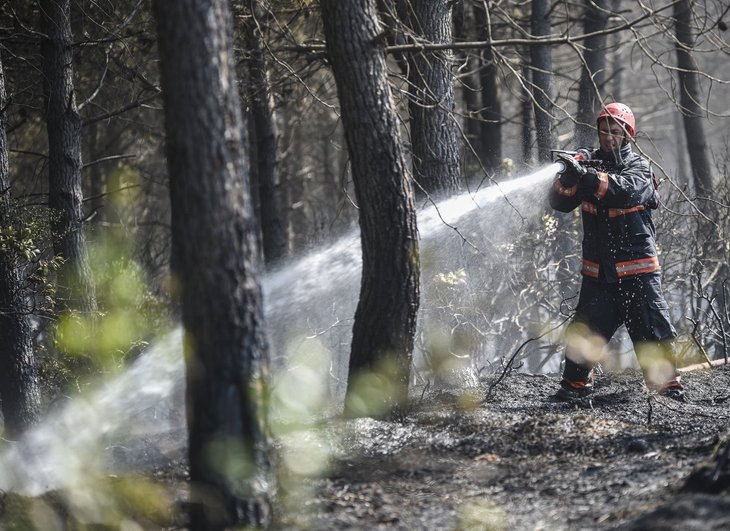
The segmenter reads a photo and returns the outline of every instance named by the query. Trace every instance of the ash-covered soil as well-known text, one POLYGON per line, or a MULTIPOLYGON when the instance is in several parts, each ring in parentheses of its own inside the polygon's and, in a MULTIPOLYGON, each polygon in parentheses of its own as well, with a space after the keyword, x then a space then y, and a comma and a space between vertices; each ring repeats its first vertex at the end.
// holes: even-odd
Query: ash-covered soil
MULTIPOLYGON (((321 421, 316 429, 295 429, 278 441, 280 462, 287 463, 287 448, 298 447, 300 452, 287 464, 301 475, 281 473, 274 529, 521 529, 730 530, 730 366, 684 374, 688 401, 680 403, 648 393, 637 370, 602 377, 594 397, 570 404, 551 399, 559 383, 556 376, 512 374, 499 384, 489 400, 483 401, 491 381, 466 391, 435 391, 416 398, 413 410, 402 420, 394 422, 369 419, 321 421), (318 455, 328 465, 324 473, 314 464, 318 455)), ((179 444, 186 434, 180 430, 134 444, 109 446, 114 473, 103 486, 111 494, 118 493, 117 510, 103 522, 132 518, 145 529, 186 529, 185 505, 189 497, 187 462, 179 444), (143 503, 157 497, 156 504, 143 503)), ((87 529, 102 514, 80 514, 68 492, 58 490, 36 499, 0 492, 0 529, 87 529), (40 502, 55 525, 23 526, 40 502)))
POLYGON ((327 435, 338 449, 337 457, 326 478, 313 480, 313 497, 303 508, 286 514, 277 526, 290 528, 517 529, 730 529, 730 466, 725 448, 730 428, 730 366, 684 374, 688 400, 685 404, 648 393, 638 372, 626 372, 603 377, 593 398, 572 404, 552 401, 559 380, 554 376, 513 374, 500 384, 489 401, 480 405, 489 383, 465 393, 437 392, 426 396, 402 422, 389 422, 366 419, 330 424, 327 435))

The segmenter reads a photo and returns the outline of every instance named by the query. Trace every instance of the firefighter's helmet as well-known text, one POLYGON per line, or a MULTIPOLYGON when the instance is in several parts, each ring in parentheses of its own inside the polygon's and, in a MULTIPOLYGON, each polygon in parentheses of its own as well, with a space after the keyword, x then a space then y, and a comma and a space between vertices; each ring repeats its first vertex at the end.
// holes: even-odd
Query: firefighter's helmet
POLYGON ((635 118, 633 113, 627 105, 620 103, 608 103, 599 114, 597 118, 597 124, 600 125, 600 121, 605 118, 612 118, 625 127, 631 137, 633 138, 635 134, 635 118))

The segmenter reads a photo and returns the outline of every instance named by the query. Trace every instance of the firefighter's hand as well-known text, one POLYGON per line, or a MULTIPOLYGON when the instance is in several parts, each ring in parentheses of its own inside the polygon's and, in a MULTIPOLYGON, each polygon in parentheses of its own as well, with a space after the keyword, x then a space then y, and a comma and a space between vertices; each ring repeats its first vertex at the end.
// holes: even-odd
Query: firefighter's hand
POLYGON ((576 159, 569 155, 561 153, 557 155, 558 161, 562 163, 564 169, 561 173, 560 179, 563 184, 567 186, 572 186, 578 182, 587 172, 586 168, 579 163, 576 159))

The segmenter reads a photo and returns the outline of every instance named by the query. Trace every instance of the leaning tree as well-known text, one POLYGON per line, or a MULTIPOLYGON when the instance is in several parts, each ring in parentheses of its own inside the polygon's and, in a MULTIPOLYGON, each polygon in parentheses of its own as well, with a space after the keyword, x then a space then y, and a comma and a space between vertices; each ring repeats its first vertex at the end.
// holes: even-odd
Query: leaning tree
POLYGON ((406 402, 419 298, 419 255, 413 194, 398 130, 398 121, 388 84, 383 40, 377 38, 382 32, 376 13, 375 0, 354 1, 322 0, 321 5, 329 59, 335 76, 346 140, 352 163, 352 171, 359 211, 362 246, 362 276, 360 297, 355 316, 350 361, 347 400, 349 414, 369 413, 356 407, 359 375, 365 372, 389 373, 391 385, 381 390, 386 412, 394 413, 406 402))

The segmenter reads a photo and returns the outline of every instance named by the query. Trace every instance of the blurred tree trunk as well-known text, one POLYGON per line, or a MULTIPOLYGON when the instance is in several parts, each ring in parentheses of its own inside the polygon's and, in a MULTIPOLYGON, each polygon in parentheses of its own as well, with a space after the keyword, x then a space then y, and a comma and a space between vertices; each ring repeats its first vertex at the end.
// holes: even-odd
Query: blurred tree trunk
POLYGON ((288 191, 290 195, 289 230, 291 241, 292 254, 296 254, 305 249, 311 244, 311 236, 313 231, 312 222, 308 215, 308 196, 306 182, 308 176, 304 167, 305 149, 301 123, 295 118, 290 125, 291 132, 287 149, 288 155, 286 162, 287 172, 288 191))
MULTIPOLYGON (((38 420, 40 396, 34 362, 30 317, 22 288, 21 270, 13 249, 6 248, 0 252, 0 398, 4 423, 4 432, 6 437, 15 438, 24 428, 38 420)), ((3 66, 0 58, 0 229, 3 233, 9 229, 16 233, 18 227, 13 225, 6 129, 5 111, 7 103, 5 88, 3 66)))
MULTIPOLYGON (((695 40, 693 26, 693 9, 696 4, 695 0, 682 0, 674 5, 675 28, 677 41, 675 45, 677 60, 677 72, 680 95, 679 102, 683 120, 693 184, 696 196, 703 198, 714 198, 712 170, 704 123, 706 118, 700 103, 703 99, 700 83, 699 68, 694 56, 695 40)), ((701 252, 697 258, 709 275, 706 281, 709 285, 708 291, 713 296, 724 301, 725 289, 723 282, 728 279, 728 265, 726 247, 723 243, 724 238, 718 238, 717 225, 700 217, 697 221, 696 239, 700 242, 701 252)), ((716 219, 720 208, 716 203, 704 201, 698 204, 710 219, 716 219)), ((722 352, 722 342, 718 340, 715 344, 715 352, 722 352)), ((699 24, 704 24, 700 15, 699 24)))
POLYGON ((70 0, 40 0, 40 28, 44 36, 41 40, 42 69, 44 92, 44 102, 49 144, 49 202, 54 253, 63 257, 65 261, 59 273, 59 301, 61 309, 71 309, 95 313, 97 306, 82 218, 81 134, 82 122, 76 107, 73 80, 73 56, 70 20, 70 0))
POLYGON ((185 344, 190 474, 194 490, 191 508, 191 529, 219 529, 237 525, 264 526, 271 519, 268 494, 261 485, 270 485, 267 433, 262 401, 268 357, 264 331, 260 285, 257 276, 260 268, 257 232, 248 182, 243 123, 233 61, 232 21, 226 0, 155 0, 154 5, 158 27, 172 215, 172 238, 175 272, 181 287, 185 344))
MULTIPOLYGON (((457 140, 457 125, 454 114, 455 106, 451 52, 445 51, 419 52, 411 54, 409 77, 410 90, 409 107, 414 178, 427 194, 440 195, 458 190, 460 185, 460 152, 457 140)), ((411 0, 409 21, 412 29, 424 42, 452 43, 452 0, 411 0)))
MULTIPOLYGON (((550 162, 550 150, 555 148, 553 134, 553 120, 552 113, 553 107, 552 68, 551 45, 536 45, 530 46, 531 60, 536 135, 538 150, 538 159, 540 163, 550 162)), ((532 0, 531 25, 531 34, 536 37, 550 35, 551 25, 549 12, 550 8, 550 0, 532 0)))
MULTIPOLYGON (((585 50, 578 95, 578 107, 576 119, 574 145, 583 147, 597 145, 597 135, 595 121, 601 102, 596 89, 602 90, 605 78, 605 64, 606 54, 605 47, 606 35, 598 35, 589 38, 584 41, 585 50)), ((603 31, 606 27, 609 13, 607 9, 608 0, 585 0, 583 30, 586 34, 603 31)))
MULTIPOLYGON (((624 78, 623 74, 627 64, 626 59, 626 52, 623 47, 624 43, 624 35, 618 31, 611 38, 612 57, 611 60, 611 87, 610 96, 613 101, 619 102, 623 101, 623 90, 624 78)), ((614 0, 615 3, 614 8, 617 12, 621 11, 622 0, 614 0)))
MULTIPOLYGON (((532 142, 533 120, 533 103, 529 93, 523 92, 521 107, 521 133, 522 163, 529 166, 532 162, 532 157, 533 147, 532 142)), ((527 59, 529 55, 528 50, 523 50, 522 54, 521 74, 526 87, 531 86, 532 77, 527 59)))
POLYGON ((279 187, 277 167, 277 155, 278 137, 274 113, 274 107, 269 80, 262 33, 266 19, 266 15, 258 0, 250 0, 249 17, 244 25, 246 47, 248 52, 248 95, 251 116, 249 130, 252 132, 250 142, 252 182, 259 186, 253 190, 258 194, 258 199, 264 258, 267 264, 273 263, 285 257, 288 247, 285 227, 281 216, 282 204, 279 194, 279 187))
MULTIPOLYGON (((495 173, 500 169, 502 160, 502 142, 501 131, 502 113, 497 84, 498 69, 495 60, 495 56, 492 49, 488 47, 482 50, 480 71, 482 108, 480 125, 481 127, 480 156, 486 169, 491 173, 495 173)), ((487 40, 491 38, 491 21, 489 15, 489 8, 486 4, 481 7, 477 8, 478 22, 481 29, 480 36, 481 40, 487 40)))
POLYGON ((691 24, 694 1, 690 0, 681 0, 674 5, 674 13, 677 42, 676 49, 681 110, 683 117, 685 131, 690 162, 696 194, 702 197, 709 197, 712 193, 712 180, 711 167, 703 121, 704 117, 700 103, 701 99, 698 67, 693 55, 695 41, 691 24))
POLYGON ((340 190, 341 188, 339 176, 336 170, 336 154, 333 148, 333 133, 324 134, 318 142, 321 152, 321 161, 324 175, 324 191, 326 204, 333 208, 332 217, 333 219, 339 215, 338 208, 340 201, 340 190))
POLYGON ((691 172, 688 170, 687 157, 687 147, 686 140, 683 128, 683 120, 681 112, 672 112, 672 118, 673 126, 675 130, 675 134, 674 134, 676 154, 677 174, 678 177, 677 182, 680 187, 688 184, 692 181, 689 176, 691 172))
MULTIPOLYGON (((554 106, 552 80, 553 75, 551 47, 547 46, 530 46, 531 70, 534 103, 533 104, 538 156, 538 163, 542 165, 551 162, 551 155, 550 150, 556 148, 553 132, 554 122, 552 114, 554 106)), ((574 224, 572 217, 564 216, 558 216, 556 245, 552 252, 557 266, 557 278, 561 283, 572 282, 575 277, 567 262, 566 258, 574 253, 575 243, 571 235, 574 224)), ((550 0, 532 0, 531 25, 531 33, 536 37, 549 35, 551 31, 550 10, 550 0)))
MULTIPOLYGON (((404 21, 408 19, 408 10, 409 6, 407 0, 377 0, 377 8, 381 23, 386 30, 386 40, 389 45, 394 45, 407 44, 403 29, 404 21)), ((396 52, 393 56, 400 71, 404 76, 408 74, 408 60, 405 54, 396 52)))
POLYGON ((346 139, 352 163, 352 172, 359 209, 362 244, 362 279, 360 297, 355 315, 347 392, 346 413, 350 415, 378 414, 355 407, 358 390, 356 377, 367 371, 378 371, 391 377, 391 386, 381 390, 383 413, 397 413, 406 403, 419 297, 419 256, 413 194, 398 130, 398 121, 387 80, 387 72, 382 41, 376 38, 381 32, 376 15, 374 0, 347 2, 340 0, 322 0, 321 5, 329 59, 335 75, 346 139))
MULTIPOLYGON (((456 52, 461 73, 460 85, 465 117, 463 123, 465 135, 470 146, 467 150, 465 160, 474 161, 474 156, 478 157, 480 164, 483 164, 484 158, 480 151, 483 145, 481 141, 481 128, 479 118, 479 114, 481 106, 480 93, 480 82, 478 70, 479 64, 478 58, 467 50, 458 50, 456 52)), ((454 31, 456 38, 460 41, 469 41, 476 40, 476 23, 473 4, 469 1, 458 3, 454 15, 454 31)))
POLYGON ((94 162, 102 158, 104 153, 101 144, 102 137, 99 123, 97 122, 89 125, 86 131, 86 151, 88 163, 88 179, 87 183, 88 197, 88 206, 89 212, 94 214, 93 219, 94 223, 102 223, 107 220, 107 215, 106 208, 108 197, 105 196, 106 188, 106 176, 103 171, 103 164, 94 162))

